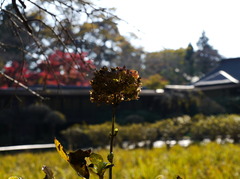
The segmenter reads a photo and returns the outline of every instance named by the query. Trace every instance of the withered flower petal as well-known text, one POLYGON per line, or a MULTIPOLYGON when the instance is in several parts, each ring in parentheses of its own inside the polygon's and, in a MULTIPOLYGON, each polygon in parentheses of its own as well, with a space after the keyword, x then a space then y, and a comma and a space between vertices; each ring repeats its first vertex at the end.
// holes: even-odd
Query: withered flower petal
POLYGON ((112 68, 108 69, 107 67, 103 67, 99 70, 96 70, 93 78, 90 82, 92 89, 90 92, 90 98, 91 102, 94 102, 100 104, 109 104, 116 105, 123 101, 127 101, 136 100, 139 98, 139 94, 141 90, 141 79, 137 71, 133 70, 126 69, 125 67, 120 67, 112 68))

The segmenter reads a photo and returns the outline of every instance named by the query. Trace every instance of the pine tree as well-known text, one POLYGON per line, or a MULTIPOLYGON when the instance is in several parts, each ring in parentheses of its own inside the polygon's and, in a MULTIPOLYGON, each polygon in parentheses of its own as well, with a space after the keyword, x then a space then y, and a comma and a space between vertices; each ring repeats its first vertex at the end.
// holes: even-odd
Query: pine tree
POLYGON ((213 48, 208 42, 209 40, 207 36, 206 37, 205 32, 203 32, 197 43, 198 49, 196 53, 195 52, 194 63, 194 70, 196 75, 201 76, 209 72, 214 68, 216 67, 218 63, 221 59, 222 58, 218 51, 213 48))

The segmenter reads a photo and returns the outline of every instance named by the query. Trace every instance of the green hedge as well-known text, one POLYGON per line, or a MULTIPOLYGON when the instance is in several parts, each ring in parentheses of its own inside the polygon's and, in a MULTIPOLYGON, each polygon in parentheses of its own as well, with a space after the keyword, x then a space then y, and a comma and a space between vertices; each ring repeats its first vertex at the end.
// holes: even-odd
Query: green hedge
MULTIPOLYGON (((194 141, 201 141, 206 138, 213 140, 219 138, 223 139, 230 138, 234 140, 237 144, 240 140, 240 115, 232 114, 230 115, 222 115, 210 116, 198 115, 191 117, 187 116, 183 116, 169 119, 161 120, 154 123, 144 123, 124 125, 116 125, 119 130, 116 138, 115 145, 122 147, 124 141, 126 141, 132 144, 136 144, 142 141, 148 141, 150 146, 157 140, 161 140, 165 141, 170 140, 179 140, 184 139, 186 136, 194 141)), ((81 147, 100 147, 108 145, 109 139, 109 134, 111 126, 110 123, 102 123, 104 124, 92 125, 75 125, 63 131, 62 130, 62 134, 70 145, 70 146, 81 147)))

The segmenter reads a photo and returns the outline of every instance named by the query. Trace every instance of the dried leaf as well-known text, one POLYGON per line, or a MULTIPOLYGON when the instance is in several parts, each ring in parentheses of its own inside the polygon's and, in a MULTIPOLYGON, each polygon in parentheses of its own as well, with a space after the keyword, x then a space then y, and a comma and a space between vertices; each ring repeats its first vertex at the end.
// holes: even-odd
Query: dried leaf
POLYGON ((59 141, 55 138, 54 141, 56 148, 58 152, 62 158, 69 162, 69 157, 67 153, 65 151, 63 147, 59 141))
POLYGON ((42 168, 42 169, 46 175, 44 178, 45 179, 54 179, 53 173, 51 169, 48 167, 44 165, 42 168))
POLYGON ((56 148, 61 157, 67 161, 68 162, 69 162, 72 167, 78 174, 78 175, 87 179, 89 179, 89 172, 86 163, 85 157, 89 157, 91 153, 91 150, 88 150, 84 151, 80 149, 77 150, 68 154, 65 151, 63 147, 59 141, 55 138, 54 141, 56 148))
POLYGON ((69 162, 71 166, 75 169, 76 172, 77 170, 78 175, 86 178, 87 179, 89 178, 89 173, 86 163, 85 157, 89 157, 91 152, 91 150, 88 150, 84 151, 80 149, 78 149, 78 150, 74 152, 71 152, 67 155, 69 155, 69 162))

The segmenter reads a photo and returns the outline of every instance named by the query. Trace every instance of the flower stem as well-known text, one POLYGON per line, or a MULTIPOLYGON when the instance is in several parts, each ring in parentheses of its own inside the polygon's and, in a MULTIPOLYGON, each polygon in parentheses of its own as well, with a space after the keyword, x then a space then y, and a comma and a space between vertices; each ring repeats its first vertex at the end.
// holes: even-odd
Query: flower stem
MULTIPOLYGON (((110 154, 108 154, 112 157, 108 157, 111 159, 109 161, 112 165, 113 163, 113 156, 114 158, 113 153, 113 147, 114 137, 116 136, 115 131, 115 127, 116 111, 116 105, 113 105, 112 110, 112 127, 110 137, 110 154)), ((112 179, 112 167, 110 167, 109 170, 109 179, 112 179)))

